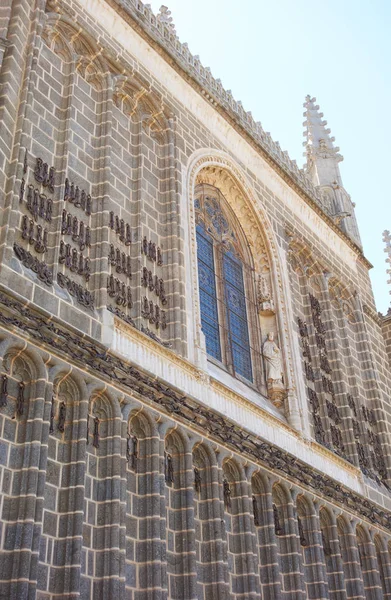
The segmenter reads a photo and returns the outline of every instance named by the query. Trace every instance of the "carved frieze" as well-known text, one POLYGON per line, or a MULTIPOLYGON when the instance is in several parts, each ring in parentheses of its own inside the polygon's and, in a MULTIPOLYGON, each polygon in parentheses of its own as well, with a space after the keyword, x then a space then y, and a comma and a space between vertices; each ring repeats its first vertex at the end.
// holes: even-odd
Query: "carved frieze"
POLYGON ((57 273, 57 282, 59 286, 67 290, 72 297, 75 297, 78 303, 92 310, 94 309, 94 298, 93 294, 71 279, 67 276, 61 273, 57 273))
POLYGON ((51 222, 52 218, 53 201, 44 194, 40 193, 38 189, 34 189, 34 186, 30 184, 27 189, 26 204, 27 209, 31 214, 36 222, 39 217, 43 219, 48 222, 51 222))
POLYGON ((92 206, 92 200, 91 195, 87 193, 84 189, 81 190, 78 186, 73 183, 74 182, 70 183, 68 178, 66 178, 65 183, 64 197, 64 201, 68 201, 73 204, 76 208, 80 208, 87 216, 91 216, 92 206))
POLYGON ((41 225, 36 225, 33 219, 29 219, 25 214, 22 218, 22 224, 21 228, 22 232, 22 238, 32 245, 37 253, 44 253, 47 251, 48 237, 48 232, 45 228, 44 230, 41 225))
POLYGON ((130 279, 132 278, 131 263, 131 257, 123 252, 121 252, 119 248, 114 248, 116 247, 111 243, 109 253, 109 264, 114 267, 117 273, 126 275, 130 279))
POLYGON ((61 230, 61 235, 67 235, 72 236, 72 240, 77 243, 81 251, 91 246, 91 231, 90 227, 76 217, 69 213, 65 209, 62 211, 61 230))
POLYGON ((114 299, 117 305, 126 307, 130 309, 133 307, 133 303, 132 294, 131 288, 117 278, 115 278, 112 274, 108 276, 107 283, 107 291, 109 296, 114 299))
POLYGON ((53 166, 49 167, 39 156, 36 160, 36 163, 34 171, 34 177, 37 182, 48 188, 51 193, 55 192, 54 191, 55 179, 55 169, 53 166))
POLYGON ((73 272, 84 277, 86 281, 89 281, 91 273, 91 266, 90 259, 74 248, 70 245, 62 241, 60 242, 59 259, 59 263, 63 264, 73 272))
POLYGON ((51 285, 53 282, 53 273, 48 267, 45 262, 40 261, 29 252, 17 244, 15 242, 13 246, 15 254, 25 267, 31 270, 37 274, 38 278, 42 281, 47 285, 51 285))
POLYGON ((84 368, 88 367, 102 381, 113 382, 153 403, 167 414, 172 414, 204 435, 253 460, 260 465, 264 465, 286 479, 311 490, 342 507, 347 506, 359 516, 391 531, 391 513, 324 474, 316 471, 309 465, 292 455, 246 430, 227 418, 185 396, 179 394, 155 377, 151 377, 118 357, 108 353, 106 347, 96 342, 92 344, 74 331, 71 332, 54 319, 49 321, 24 304, 0 291, 0 301, 3 307, 0 313, 0 323, 8 329, 14 327, 25 333, 49 351, 62 356, 84 368))
POLYGON ((116 215, 111 210, 109 218, 109 225, 112 230, 118 235, 118 239, 127 246, 131 244, 131 229, 129 223, 125 223, 124 219, 120 219, 118 215, 116 215))

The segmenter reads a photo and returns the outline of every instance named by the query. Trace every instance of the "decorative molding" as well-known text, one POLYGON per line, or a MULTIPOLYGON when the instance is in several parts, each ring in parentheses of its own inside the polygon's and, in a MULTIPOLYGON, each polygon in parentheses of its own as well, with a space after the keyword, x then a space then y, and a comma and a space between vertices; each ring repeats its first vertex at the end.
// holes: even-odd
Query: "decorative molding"
POLYGON ((49 320, 42 316, 37 311, 0 291, 0 302, 2 306, 0 313, 0 323, 8 329, 15 329, 21 334, 42 346, 48 351, 73 362, 77 366, 88 371, 99 379, 120 387, 132 395, 137 394, 147 404, 157 407, 168 415, 173 415, 177 421, 198 431, 201 435, 216 441, 265 468, 270 469, 285 479, 307 489, 328 501, 332 501, 345 510, 352 511, 361 517, 391 532, 391 513, 364 497, 340 484, 327 475, 316 471, 311 466, 251 433, 225 417, 187 397, 180 395, 165 383, 144 373, 120 358, 111 354, 104 346, 86 338, 78 332, 68 330, 54 319, 49 320))
MULTIPOLYGON (((282 150, 278 142, 274 142, 269 133, 264 131, 261 124, 254 121, 251 113, 244 110, 241 103, 234 100, 231 92, 224 89, 220 80, 213 77, 209 69, 202 66, 198 57, 191 54, 186 43, 182 44, 173 32, 171 25, 165 18, 161 18, 162 12, 155 16, 149 5, 137 0, 105 0, 114 9, 140 35, 206 100, 253 146, 278 173, 286 183, 296 191, 334 231, 340 237, 358 254, 368 268, 373 267, 364 256, 361 248, 346 234, 338 227, 322 208, 321 192, 314 185, 304 170, 299 168, 295 160, 291 160, 287 152, 282 150)), ((96 44, 94 56, 80 56, 81 75, 98 88, 101 88, 104 77, 112 68, 103 56, 115 64, 116 58, 109 55, 107 50, 96 44)), ((59 18, 59 6, 51 0, 46 9, 55 11, 47 16, 47 24, 42 36, 49 47, 55 46, 56 28, 60 30, 59 23, 63 18, 65 27, 70 27, 67 6, 63 4, 61 9, 65 13, 59 18)), ((127 101, 132 100, 121 88, 127 84, 127 77, 114 74, 116 78, 122 84, 116 94, 115 103, 123 109, 127 101)), ((150 119, 152 132, 156 127, 156 134, 161 135, 161 127, 153 114, 150 119)), ((72 56, 72 49, 66 41, 68 54, 72 56)), ((74 50, 77 54, 81 54, 80 43, 74 50)), ((63 54, 65 49, 60 46, 58 54, 63 54)), ((142 89, 142 95, 146 94, 148 90, 142 89)), ((123 64, 118 71, 123 72, 123 64)), ((161 106, 159 114, 164 112, 161 106)), ((78 32, 76 40, 81 36, 78 32)), ((128 72, 132 70, 129 65, 128 72)))

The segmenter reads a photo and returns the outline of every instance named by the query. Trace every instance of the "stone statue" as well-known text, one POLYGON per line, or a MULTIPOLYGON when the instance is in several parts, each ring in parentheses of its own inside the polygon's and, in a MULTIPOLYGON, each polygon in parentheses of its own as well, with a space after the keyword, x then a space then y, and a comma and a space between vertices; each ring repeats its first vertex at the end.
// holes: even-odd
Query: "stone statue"
POLYGON ((267 334, 267 339, 264 344, 262 353, 265 361, 266 377, 268 387, 274 386, 276 384, 282 384, 282 370, 281 351, 274 340, 274 334, 271 332, 267 334))

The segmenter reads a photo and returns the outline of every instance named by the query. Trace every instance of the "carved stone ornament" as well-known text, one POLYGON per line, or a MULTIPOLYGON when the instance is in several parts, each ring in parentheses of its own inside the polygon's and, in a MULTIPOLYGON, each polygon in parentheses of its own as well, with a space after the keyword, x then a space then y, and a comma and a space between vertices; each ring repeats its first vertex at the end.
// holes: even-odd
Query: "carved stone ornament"
POLYGON ((92 310, 94 309, 94 296, 87 290, 72 280, 67 276, 61 273, 57 273, 57 282, 59 286, 67 290, 72 297, 75 297, 78 303, 92 310))
POLYGON ((267 336, 267 338, 263 345, 262 352, 265 368, 266 379, 269 398, 277 408, 281 408, 286 394, 285 387, 282 380, 283 376, 282 368, 281 351, 274 340, 274 334, 270 332, 267 336))
POLYGON ((271 315, 275 314, 274 302, 273 301, 268 281, 264 274, 260 274, 258 281, 258 309, 260 315, 271 315))
POLYGON ((197 431, 202 435, 224 445, 261 466, 276 473, 288 481, 321 495, 342 508, 347 506, 362 518, 391 532, 391 512, 347 487, 327 474, 314 470, 312 466, 297 457, 239 426, 233 421, 189 397, 181 395, 165 383, 130 364, 128 360, 124 360, 108 352, 106 347, 97 342, 93 344, 82 335, 74 331, 68 331, 55 317, 50 321, 28 306, 0 291, 0 323, 6 330, 15 329, 25 336, 28 331, 29 337, 43 348, 59 357, 66 356, 68 361, 77 367, 87 368, 103 382, 117 385, 128 393, 146 398, 165 414, 173 415, 187 426, 197 431), (68 350, 64 356, 64 347, 68 350))
POLYGON ((15 242, 14 247, 14 251, 17 257, 22 263, 25 267, 31 270, 36 273, 38 277, 41 281, 47 285, 51 285, 53 282, 53 273, 49 269, 45 263, 40 261, 29 252, 17 244, 15 242))

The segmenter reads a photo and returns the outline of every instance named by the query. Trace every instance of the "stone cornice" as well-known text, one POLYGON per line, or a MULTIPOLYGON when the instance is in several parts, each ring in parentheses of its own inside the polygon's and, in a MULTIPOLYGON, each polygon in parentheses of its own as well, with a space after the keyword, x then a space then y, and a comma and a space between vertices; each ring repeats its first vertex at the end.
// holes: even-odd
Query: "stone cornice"
POLYGON ((112 354, 102 345, 72 329, 64 326, 54 318, 48 319, 41 310, 35 309, 10 296, 4 291, 0 291, 0 325, 20 336, 26 337, 44 349, 88 372, 95 377, 117 387, 129 394, 139 396, 144 403, 160 410, 198 432, 202 436, 210 438, 262 467, 267 469, 325 499, 334 503, 391 532, 391 513, 384 510, 380 506, 340 484, 328 476, 315 470, 304 462, 265 441, 218 413, 177 392, 155 377, 151 377, 119 357, 112 354))
POLYGON ((149 5, 145 4, 139 0, 105 0, 108 4, 146 40, 171 67, 175 70, 207 101, 216 109, 276 171, 281 177, 320 217, 327 222, 328 226, 352 248, 366 267, 370 270, 373 265, 366 259, 361 248, 335 224, 333 220, 325 213, 321 207, 320 193, 303 170, 299 168, 295 160, 291 160, 287 152, 282 150, 278 142, 275 142, 269 134, 263 130, 261 123, 254 121, 251 113, 244 110, 241 102, 235 101, 231 93, 223 88, 220 80, 213 77, 209 68, 203 67, 197 56, 192 55, 186 44, 180 42, 171 25, 160 20, 152 11, 149 5))

